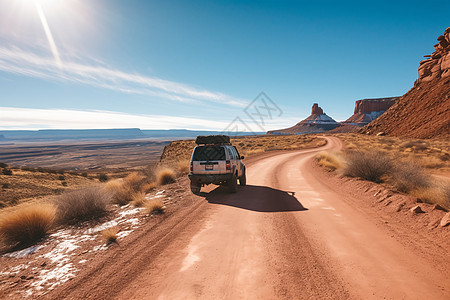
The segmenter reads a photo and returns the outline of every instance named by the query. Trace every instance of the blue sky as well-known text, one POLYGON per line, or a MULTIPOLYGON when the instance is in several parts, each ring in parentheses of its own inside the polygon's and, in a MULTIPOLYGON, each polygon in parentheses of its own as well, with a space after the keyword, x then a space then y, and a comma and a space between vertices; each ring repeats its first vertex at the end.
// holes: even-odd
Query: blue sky
POLYGON ((127 0, 0 0, 0 129, 81 128, 111 128, 138 127, 144 129, 182 128, 222 130, 237 117, 255 130, 261 131, 245 113, 245 108, 263 90, 281 110, 283 115, 266 115, 262 130, 267 130, 290 126, 308 116, 313 102, 318 102, 327 114, 337 120, 344 120, 352 114, 356 99, 402 95, 412 87, 422 55, 431 54, 437 37, 450 25, 450 1, 145 1, 127 0))

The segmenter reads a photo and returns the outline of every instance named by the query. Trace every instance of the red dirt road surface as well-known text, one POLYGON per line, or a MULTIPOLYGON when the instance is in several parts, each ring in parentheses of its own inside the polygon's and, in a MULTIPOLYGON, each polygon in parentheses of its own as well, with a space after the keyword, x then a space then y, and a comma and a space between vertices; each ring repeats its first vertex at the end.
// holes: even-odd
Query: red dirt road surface
POLYGON ((435 245, 426 239, 417 239, 410 245, 401 241, 411 239, 407 228, 400 234, 383 227, 367 206, 353 204, 365 199, 356 199, 330 183, 314 169, 311 159, 318 151, 341 148, 341 142, 335 138, 327 138, 329 144, 319 149, 267 153, 247 160, 247 186, 239 188, 238 193, 230 194, 223 188, 209 185, 201 196, 185 195, 192 198, 192 204, 163 220, 154 233, 151 227, 128 245, 122 245, 105 261, 96 265, 63 288, 46 296, 51 298, 144 299, 407 299, 450 299, 450 282, 448 245, 435 245))

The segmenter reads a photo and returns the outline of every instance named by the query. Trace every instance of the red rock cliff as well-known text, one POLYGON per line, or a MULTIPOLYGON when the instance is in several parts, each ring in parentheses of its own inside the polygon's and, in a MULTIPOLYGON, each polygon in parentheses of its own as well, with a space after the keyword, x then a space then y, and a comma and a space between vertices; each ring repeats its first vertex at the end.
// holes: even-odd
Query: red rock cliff
POLYGON ((311 115, 322 115, 323 113, 323 109, 318 106, 318 103, 314 103, 312 107, 312 110, 311 115))
POLYGON ((450 27, 445 30, 444 35, 442 35, 437 38, 438 42, 434 47, 435 51, 430 55, 426 55, 423 57, 428 57, 428 59, 421 61, 419 69, 418 68, 419 77, 416 83, 430 81, 436 78, 442 78, 450 76, 450 27))
POLYGON ((393 105, 398 98, 399 97, 392 97, 388 98, 366 99, 361 100, 357 100, 355 104, 354 114, 362 113, 367 114, 368 114, 375 111, 385 111, 393 105))
POLYGON ((391 97, 387 98, 383 98, 367 99, 357 100, 355 104, 354 114, 342 123, 346 124, 350 123, 354 125, 358 125, 361 126, 366 125, 376 119, 392 106, 399 97, 391 97))
POLYGON ((444 35, 438 37, 439 43, 434 46, 435 50, 431 55, 426 55, 429 59, 421 62, 418 70, 419 76, 415 83, 413 88, 404 95, 391 107, 381 116, 366 126, 359 130, 360 133, 375 134, 383 131, 386 135, 420 138, 450 137, 450 28, 446 28, 444 35))

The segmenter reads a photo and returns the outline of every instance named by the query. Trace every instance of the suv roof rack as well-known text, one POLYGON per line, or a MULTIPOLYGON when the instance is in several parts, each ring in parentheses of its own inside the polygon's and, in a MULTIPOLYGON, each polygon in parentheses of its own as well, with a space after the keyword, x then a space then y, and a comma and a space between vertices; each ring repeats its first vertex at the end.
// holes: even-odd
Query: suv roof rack
POLYGON ((230 138, 229 136, 223 135, 210 135, 208 136, 197 136, 195 143, 198 145, 202 145, 200 144, 207 145, 231 145, 230 138))

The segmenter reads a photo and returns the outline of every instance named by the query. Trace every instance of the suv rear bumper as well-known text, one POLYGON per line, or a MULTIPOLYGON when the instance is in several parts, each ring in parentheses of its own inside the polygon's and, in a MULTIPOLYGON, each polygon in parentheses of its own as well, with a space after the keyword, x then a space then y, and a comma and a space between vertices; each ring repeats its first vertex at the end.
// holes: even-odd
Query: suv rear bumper
POLYGON ((191 173, 187 175, 191 181, 200 184, 219 184, 229 180, 232 178, 233 173, 221 174, 193 174, 191 173))

